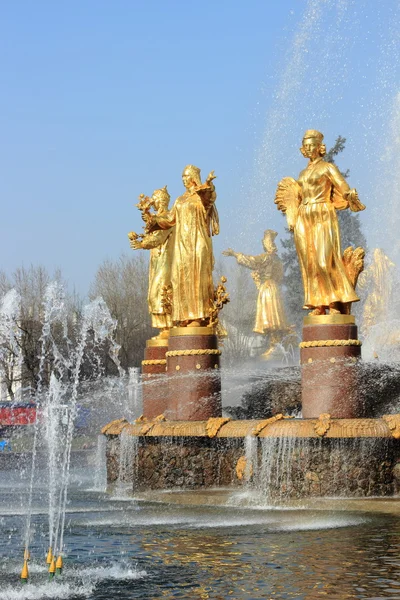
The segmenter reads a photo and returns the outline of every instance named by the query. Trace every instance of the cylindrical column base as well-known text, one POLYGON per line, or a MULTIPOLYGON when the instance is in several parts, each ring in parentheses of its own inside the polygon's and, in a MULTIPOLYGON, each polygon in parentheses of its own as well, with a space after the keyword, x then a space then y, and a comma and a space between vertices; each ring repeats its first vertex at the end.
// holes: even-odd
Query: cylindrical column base
POLYGON ((166 353, 168 349, 168 339, 151 339, 146 342, 146 346, 142 363, 142 387, 143 409, 143 415, 148 418, 154 418, 166 412, 168 401, 168 388, 166 376, 166 353))
POLYGON ((361 356, 361 345, 357 337, 357 329, 353 315, 336 315, 334 320, 331 315, 306 318, 303 330, 303 340, 300 346, 300 357, 302 369, 302 418, 318 418, 320 414, 327 413, 333 418, 355 418, 364 416, 363 398, 358 387, 358 375, 357 364, 361 356))
POLYGON ((211 417, 218 417, 222 416, 221 395, 220 362, 221 352, 218 348, 218 339, 213 329, 205 327, 188 327, 186 328, 173 328, 170 332, 169 345, 167 355, 167 370, 169 385, 169 396, 167 418, 173 420, 187 420, 191 421, 206 420, 211 417))

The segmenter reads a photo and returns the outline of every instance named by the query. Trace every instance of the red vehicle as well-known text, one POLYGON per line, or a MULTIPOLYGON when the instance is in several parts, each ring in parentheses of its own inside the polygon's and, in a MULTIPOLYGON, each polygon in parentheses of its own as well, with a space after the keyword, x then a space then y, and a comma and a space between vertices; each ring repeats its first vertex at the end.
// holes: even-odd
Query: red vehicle
POLYGON ((11 402, 0 402, 0 429, 17 426, 24 426, 34 424, 36 420, 36 404, 33 402, 19 402, 15 403, 11 402))

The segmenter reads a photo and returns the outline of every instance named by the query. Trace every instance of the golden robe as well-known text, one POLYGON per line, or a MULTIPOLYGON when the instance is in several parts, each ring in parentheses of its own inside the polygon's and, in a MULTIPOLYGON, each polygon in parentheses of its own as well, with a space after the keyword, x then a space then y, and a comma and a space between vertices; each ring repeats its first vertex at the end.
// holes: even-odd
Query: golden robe
POLYGON ((298 210, 298 214, 294 230, 294 237, 303 280, 305 297, 304 308, 313 308, 319 306, 327 306, 335 302, 354 302, 359 300, 352 285, 347 277, 342 260, 339 228, 336 209, 348 208, 349 204, 343 195, 350 190, 348 184, 335 165, 325 162, 321 158, 312 162, 301 172, 298 180, 302 193, 302 200, 298 210))
POLYGON ((172 254, 171 277, 173 310, 172 319, 174 323, 209 318, 214 294, 212 275, 214 261, 212 248, 211 231, 218 233, 217 228, 213 226, 216 215, 214 206, 215 196, 211 188, 186 192, 176 200, 171 210, 156 219, 158 226, 165 230, 175 224, 175 231, 172 254))
POLYGON ((162 303, 162 294, 163 288, 171 284, 171 266, 172 258, 173 238, 174 230, 169 230, 165 231, 159 230, 153 232, 145 237, 142 242, 142 248, 150 250, 148 301, 149 312, 151 315, 152 327, 160 329, 168 328, 172 326, 172 319, 171 315, 165 313, 162 303))
POLYGON ((281 261, 275 252, 273 253, 264 253, 257 256, 250 256, 239 253, 234 254, 238 263, 247 267, 255 272, 260 283, 257 304, 256 318, 253 330, 255 333, 264 334, 271 332, 273 330, 284 330, 288 328, 288 325, 282 299, 280 287, 283 277, 283 266, 281 261))

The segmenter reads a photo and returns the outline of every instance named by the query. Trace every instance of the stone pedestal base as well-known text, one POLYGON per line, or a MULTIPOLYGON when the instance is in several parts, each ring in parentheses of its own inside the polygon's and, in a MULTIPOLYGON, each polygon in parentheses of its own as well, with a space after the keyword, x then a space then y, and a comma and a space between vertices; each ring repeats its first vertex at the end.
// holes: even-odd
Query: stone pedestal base
POLYGON ((168 401, 168 387, 166 377, 166 353, 168 349, 168 339, 151 339, 146 342, 146 348, 144 354, 144 359, 142 362, 142 383, 143 415, 148 418, 154 418, 166 412, 168 401))
POLYGON ((355 418, 364 416, 363 401, 358 385, 357 363, 361 356, 361 344, 357 338, 357 329, 353 315, 329 315, 325 316, 309 316, 304 319, 303 340, 300 346, 300 357, 302 369, 302 418, 316 418, 323 413, 329 413, 332 418, 355 418))
POLYGON ((205 327, 189 327, 185 328, 171 328, 168 351, 166 355, 169 393, 168 409, 165 415, 168 419, 193 421, 206 420, 211 417, 218 417, 222 415, 221 398, 220 361, 220 351, 218 347, 218 338, 212 329, 205 327))

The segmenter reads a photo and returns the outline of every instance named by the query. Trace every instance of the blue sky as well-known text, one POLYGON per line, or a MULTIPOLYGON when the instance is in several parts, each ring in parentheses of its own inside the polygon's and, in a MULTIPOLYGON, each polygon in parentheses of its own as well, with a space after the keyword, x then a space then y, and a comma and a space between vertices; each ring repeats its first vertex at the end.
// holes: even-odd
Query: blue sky
POLYGON ((178 1, 73 1, 69 2, 4 0, 0 4, 0 148, 1 172, 0 267, 9 273, 20 264, 43 264, 49 269, 60 267, 69 283, 85 294, 101 260, 130 252, 127 231, 142 229, 138 212, 134 207, 138 195, 168 184, 172 199, 182 193, 181 172, 186 163, 194 163, 202 169, 203 176, 215 168, 222 234, 215 241, 216 257, 226 246, 258 254, 263 230, 272 227, 284 232, 284 221, 272 202, 276 183, 284 175, 296 176, 305 163, 298 150, 304 129, 319 128, 325 133, 328 147, 339 133, 349 139, 339 165, 351 169, 350 182, 369 207, 361 217, 371 246, 383 246, 395 259, 400 257, 396 244, 399 207, 396 192, 400 179, 400 105, 398 1, 357 0, 205 1, 194 3, 178 1))

